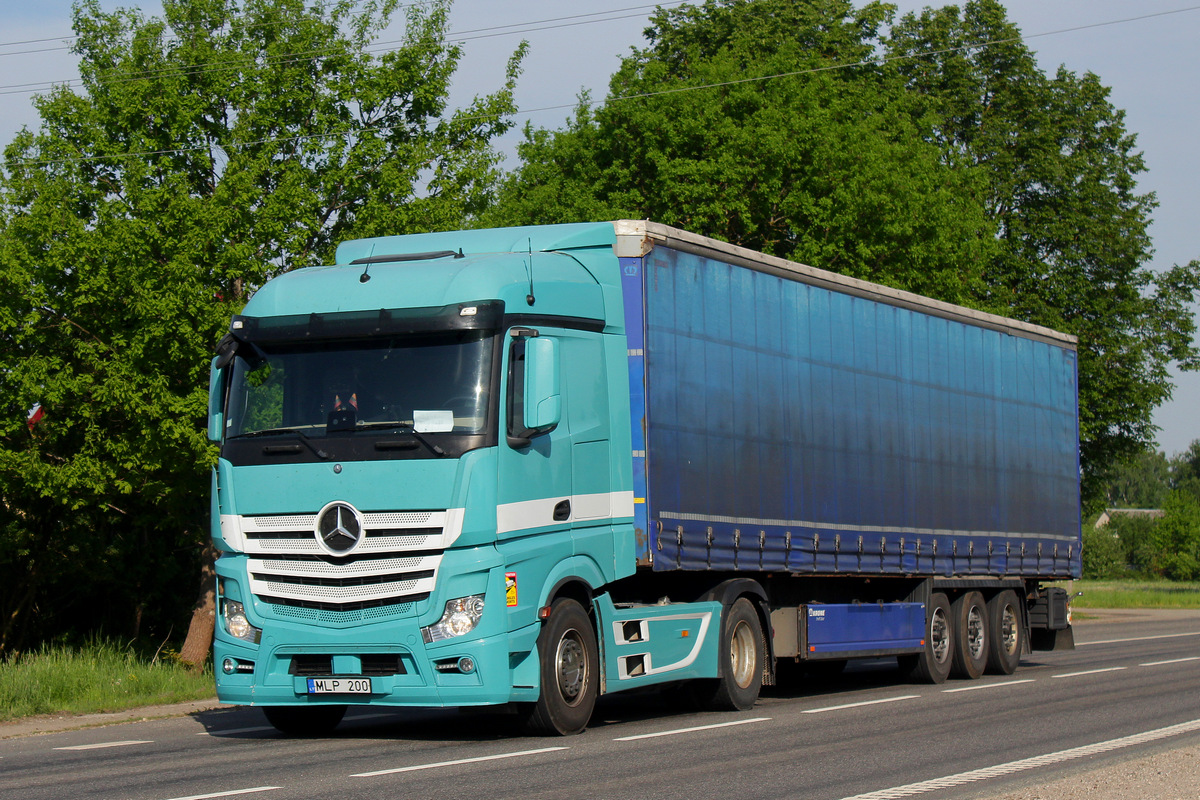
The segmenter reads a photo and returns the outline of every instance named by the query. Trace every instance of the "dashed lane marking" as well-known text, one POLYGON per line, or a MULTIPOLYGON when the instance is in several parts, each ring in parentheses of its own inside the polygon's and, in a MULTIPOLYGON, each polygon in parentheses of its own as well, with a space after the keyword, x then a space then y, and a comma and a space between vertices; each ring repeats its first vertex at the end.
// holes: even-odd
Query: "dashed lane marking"
POLYGON ((1146 667, 1165 665, 1194 661, 1200 660, 1200 656, 1194 656, 1160 661, 1150 662, 1139 664, 1139 666, 1146 667))
POLYGON ((860 707, 920 698, 920 695, 905 695, 874 700, 843 704, 839 705, 805 710, 800 713, 812 714, 860 707))
POLYGON ((349 777, 371 777, 452 766, 542 754, 570 749, 566 747, 549 747, 532 750, 462 759, 403 767, 355 774, 349 777))
POLYGON ((100 749, 154 743, 149 740, 127 740, 83 745, 56 747, 55 750, 78 751, 100 749))
POLYGON ((1058 674, 1050 676, 1052 678, 1065 678, 1119 671, 1127 669, 1125 666, 1115 666, 1113 667, 1103 668, 1058 674))
POLYGON ((995 683, 976 685, 942 690, 943 693, 955 693, 971 691, 994 688, 1006 687, 1031 682, 1035 682, 1035 679, 1027 678, 995 683))
POLYGON ((176 798, 170 800, 210 800, 214 798, 220 798, 271 791, 280 789, 283 787, 273 786, 265 786, 236 790, 234 790, 176 798))
POLYGON ((652 733, 615 738, 613 741, 632 741, 687 733, 754 723, 768 721, 772 718, 753 718, 742 720, 677 729, 652 733))

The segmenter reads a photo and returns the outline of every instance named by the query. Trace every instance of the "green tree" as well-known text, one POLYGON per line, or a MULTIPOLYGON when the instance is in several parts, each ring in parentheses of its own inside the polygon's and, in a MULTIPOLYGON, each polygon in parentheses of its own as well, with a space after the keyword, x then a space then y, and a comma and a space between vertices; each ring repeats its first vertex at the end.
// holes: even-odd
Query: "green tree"
POLYGON ((1152 410, 1172 395, 1167 366, 1173 361, 1185 369, 1200 368, 1200 353, 1194 343, 1195 321, 1189 307, 1200 287, 1200 263, 1178 266, 1158 276, 1146 267, 1152 252, 1148 229, 1155 200, 1152 194, 1138 194, 1135 177, 1146 169, 1134 136, 1125 129, 1123 113, 1108 101, 1109 91, 1095 74, 1077 75, 1061 67, 1052 77, 1042 72, 997 0, 972 0, 961 8, 953 6, 906 15, 892 30, 887 46, 911 93, 922 98, 927 137, 941 146, 947 165, 981 170, 988 176, 983 209, 996 226, 1000 249, 984 270, 990 294, 986 304, 1000 312, 1076 335, 1079 339, 1081 449, 1085 501, 1094 508, 1103 502, 1103 487, 1110 467, 1143 451, 1153 440, 1152 410))
POLYGON ((1164 515, 1154 527, 1153 539, 1157 553, 1151 566, 1157 572, 1171 580, 1190 581, 1200 579, 1200 500, 1189 492, 1177 490, 1171 493, 1164 505, 1164 515))
POLYGON ((1105 505, 1110 508, 1131 508, 1154 509, 1161 507, 1172 487, 1172 464, 1163 453, 1150 449, 1145 449, 1127 461, 1120 462, 1113 467, 1107 483, 1105 505))
POLYGON ((1187 450, 1174 456, 1170 461, 1170 484, 1175 490, 1187 492, 1200 501, 1200 440, 1194 440, 1187 450))
POLYGON ((249 291, 277 272, 329 259, 333 242, 352 236, 457 227, 487 204, 499 159, 491 142, 511 125, 512 92, 523 48, 515 53, 498 89, 456 112, 447 108, 447 91, 461 52, 446 41, 447 1, 409 5, 403 44, 378 54, 369 47, 396 7, 395 0, 367 4, 360 13, 349 0, 309 5, 300 0, 166 0, 161 21, 130 10, 102 11, 97 0, 81 0, 73 13, 82 84, 78 91, 63 86, 36 100, 42 128, 22 131, 7 148, 0 186, 0 538, 0 655, 40 637, 102 625, 121 633, 176 624, 194 586, 198 555, 208 533, 208 470, 215 456, 204 435, 207 366, 212 346, 249 291), (26 410, 40 400, 46 416, 33 428, 26 425, 26 410))
MULTIPOLYGON (((1098 535, 1106 530, 1119 541, 1123 556, 1123 563, 1136 575, 1149 577, 1155 575, 1153 565, 1159 554, 1155 533, 1158 519, 1143 515, 1135 516, 1118 514, 1113 516, 1108 525, 1092 534, 1098 535)), ((1084 545, 1085 559, 1088 546, 1089 535, 1085 533, 1084 545)))
POLYGON ((973 195, 984 189, 972 170, 948 171, 940 162, 940 149, 922 139, 911 104, 895 71, 870 64, 878 28, 887 19, 887 6, 874 1, 859 9, 846 0, 799 3, 792 0, 709 0, 701 6, 659 10, 651 17, 647 46, 627 57, 611 80, 609 98, 595 110, 585 95, 563 131, 528 128, 519 152, 522 167, 507 179, 496 208, 484 218, 489 223, 526 224, 623 217, 648 218, 846 274, 963 302, 984 292, 978 269, 993 248, 993 229, 973 195))
POLYGON ((625 216, 655 220, 835 271, 1056 328, 1079 337, 1080 412, 1084 499, 1090 510, 1102 505, 1109 466, 1142 452, 1153 440, 1152 410, 1171 395, 1168 367, 1200 368, 1191 303, 1200 289, 1200 262, 1156 274, 1146 268, 1151 252, 1148 231, 1154 196, 1137 192, 1136 176, 1145 169, 1134 139, 1097 76, 1042 72, 997 0, 978 0, 893 20, 891 7, 874 1, 856 9, 848 0, 708 0, 701 5, 657 11, 646 33, 648 44, 623 60, 605 101, 594 108, 586 96, 560 132, 526 128, 519 169, 507 178, 488 222, 530 223, 625 216))
POLYGON ((1108 525, 1097 529, 1085 525, 1082 536, 1082 577, 1086 579, 1111 579, 1123 577, 1127 571, 1125 553, 1118 535, 1108 525))

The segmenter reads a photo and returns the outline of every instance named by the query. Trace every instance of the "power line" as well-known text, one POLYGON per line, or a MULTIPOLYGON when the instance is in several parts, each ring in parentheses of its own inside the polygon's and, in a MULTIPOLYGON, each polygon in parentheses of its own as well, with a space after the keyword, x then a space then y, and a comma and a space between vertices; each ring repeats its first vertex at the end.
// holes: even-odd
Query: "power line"
MULTIPOLYGON (((1055 35, 1132 22, 1154 17, 1200 10, 1199 6, 1065 28, 1033 34, 1009 37, 919 53, 868 59, 761 76, 608 98, 606 102, 615 103, 772 80, 777 79, 924 58, 1055 35)), ((112 156, 87 156, 59 159, 18 161, 21 166, 46 166, 69 163, 79 163, 165 155, 177 155, 208 150, 209 145, 127 153, 112 156)), ((334 132, 267 138, 254 141, 219 145, 225 150, 257 146, 274 143, 286 143, 347 136, 347 132, 334 132)), ((527 116, 538 113, 575 108, 579 102, 514 111, 514 116, 527 116)), ((465 122, 497 118, 495 114, 454 117, 458 122, 465 122)), ((363 132, 384 132, 399 126, 383 126, 376 128, 367 128, 363 132)), ((597 100, 588 104, 595 105, 597 100)))
MULTIPOLYGON (((71 33, 52 37, 6 42, 0 42, 0 48, 55 41, 64 41, 78 39, 77 35, 71 33)), ((46 48, 35 50, 0 53, 0 57, 12 55, 48 52, 69 49, 70 45, 60 46, 61 47, 46 48)), ((262 29, 279 26, 287 23, 281 22, 277 23, 265 23, 241 27, 245 30, 262 29)), ((422 0, 418 2, 398 5, 395 10, 402 10, 421 5, 428 5, 428 0, 422 0)), ((362 6, 367 0, 357 0, 352 6, 362 6)), ((231 26, 231 29, 236 30, 239 26, 231 26)))
MULTIPOLYGON (((681 5, 687 0, 671 0, 671 2, 636 6, 532 21, 480 28, 448 33, 445 38, 449 41, 468 41, 626 19, 641 16, 646 9, 681 5), (603 17, 600 19, 586 19, 590 17, 603 17)), ((194 64, 195 68, 188 66, 138 72, 118 73, 124 76, 115 82, 128 82, 150 77, 188 76, 226 70, 234 67, 214 67, 194 64)), ((46 81, 12 85, 0 85, 0 95, 28 93, 52 89, 56 86, 74 87, 83 82, 78 79, 67 79, 62 81, 46 81)), ((266 61, 277 63, 289 63, 302 60, 315 60, 325 56, 337 54, 339 50, 326 48, 276 56, 266 61)), ((367 52, 389 52, 403 45, 404 39, 373 43, 363 49, 367 52)), ((17 53, 0 53, 0 57, 17 53)), ((67 48, 46 48, 47 51, 67 48)), ((27 53, 44 51, 20 51, 27 53)), ((404 7, 421 5, 416 3, 404 7)))

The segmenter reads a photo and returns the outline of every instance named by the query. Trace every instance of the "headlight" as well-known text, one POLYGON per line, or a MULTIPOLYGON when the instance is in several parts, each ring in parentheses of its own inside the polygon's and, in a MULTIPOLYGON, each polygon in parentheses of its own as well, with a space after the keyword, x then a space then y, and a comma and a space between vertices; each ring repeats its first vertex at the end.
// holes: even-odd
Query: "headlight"
POLYGON ((441 619, 437 623, 422 629, 424 641, 429 643, 465 635, 471 632, 478 625, 484 606, 484 595, 473 595, 448 601, 441 619))
POLYGON ((256 644, 260 641, 262 631, 249 623, 242 603, 226 599, 223 603, 223 613, 226 631, 232 636, 256 644))

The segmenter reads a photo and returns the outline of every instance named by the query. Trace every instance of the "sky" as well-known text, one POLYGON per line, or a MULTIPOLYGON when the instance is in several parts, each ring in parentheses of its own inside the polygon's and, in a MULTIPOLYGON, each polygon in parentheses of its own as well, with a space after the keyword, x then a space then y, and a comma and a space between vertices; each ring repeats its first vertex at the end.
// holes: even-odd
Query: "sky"
MULTIPOLYGON (((1135 134, 1149 170, 1140 176, 1139 191, 1155 191, 1159 203, 1151 230, 1155 251, 1150 268, 1164 269, 1200 258, 1200 241, 1193 231, 1200 177, 1200 149, 1194 140, 1200 125, 1200 6, 1193 0, 1011 0, 1004 4, 1045 71, 1053 73, 1061 64, 1075 73, 1094 72, 1111 91, 1110 102, 1126 112, 1126 128, 1135 134)), ((587 88, 596 100, 606 96, 608 80, 630 48, 643 44, 642 34, 653 6, 634 0, 456 0, 451 11, 451 40, 461 41, 464 52, 450 101, 456 107, 473 97, 493 90, 501 83, 505 61, 523 38, 531 45, 517 89, 518 125, 500 144, 511 154, 526 120, 540 127, 559 127, 569 115, 579 92, 587 88)), ((70 0, 0 0, 0 146, 6 145, 22 127, 38 127, 30 89, 44 89, 44 82, 77 79, 76 65, 63 40, 70 35, 70 0)), ((1200 439, 1200 373, 1174 373, 1175 397, 1155 412, 1159 447, 1169 455, 1185 450, 1192 441, 1200 439)), ((161 14, 159 0, 99 0, 105 10, 135 5, 148 15, 161 14)), ((942 4, 897 0, 901 12, 942 4)), ((380 38, 399 39, 399 29, 380 38)))

